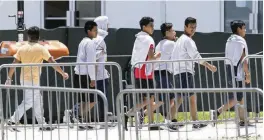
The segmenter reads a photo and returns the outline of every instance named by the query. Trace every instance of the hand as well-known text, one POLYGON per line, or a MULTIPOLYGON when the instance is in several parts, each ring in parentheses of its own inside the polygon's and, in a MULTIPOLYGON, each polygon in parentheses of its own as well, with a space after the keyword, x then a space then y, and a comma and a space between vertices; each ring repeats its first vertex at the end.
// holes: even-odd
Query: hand
POLYGON ((95 80, 91 80, 90 87, 95 87, 95 80))
POLYGON ((161 53, 159 52, 155 53, 156 60, 157 59, 161 57, 161 53))
POLYGON ((64 80, 67 80, 69 77, 67 73, 63 73, 62 76, 64 80))
POLYGON ((246 84, 250 84, 250 75, 251 74, 247 73, 245 75, 245 82, 246 84))
POLYGON ((12 81, 11 79, 7 79, 5 83, 5 85, 11 85, 12 81))
POLYGON ((208 69, 213 72, 216 72, 217 70, 217 68, 213 65, 209 65, 208 69))

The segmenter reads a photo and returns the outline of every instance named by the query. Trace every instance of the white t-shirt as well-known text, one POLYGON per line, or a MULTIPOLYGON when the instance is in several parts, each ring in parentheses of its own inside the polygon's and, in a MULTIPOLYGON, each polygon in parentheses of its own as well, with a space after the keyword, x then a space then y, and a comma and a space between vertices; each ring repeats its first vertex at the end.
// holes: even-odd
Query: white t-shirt
POLYGON ((247 44, 245 40, 245 39, 240 36, 234 34, 230 36, 227 41, 225 51, 225 57, 231 60, 231 62, 229 61, 225 61, 225 63, 230 66, 232 61, 233 66, 238 66, 237 69, 237 81, 242 81, 243 79, 243 66, 242 64, 238 65, 239 60, 240 61, 244 48, 245 50, 246 57, 248 54, 248 49, 247 44))
MULTIPOLYGON (((200 54, 197 49, 195 42, 191 38, 184 34, 180 36, 176 42, 175 46, 172 52, 172 60, 177 60, 188 59, 186 60, 193 59, 200 59, 202 58, 200 54)), ((182 61, 180 62, 174 62, 172 67, 174 75, 186 72, 188 72, 192 74, 194 74, 194 66, 195 68, 194 62, 199 62, 197 61, 182 61)), ((200 64, 204 63, 204 61, 199 61, 200 64)))
MULTIPOLYGON (((175 42, 167 39, 162 39, 164 40, 161 40, 158 44, 155 49, 155 52, 159 52, 161 53, 161 57, 157 60, 171 60, 171 55, 173 50, 175 46, 175 42)), ((171 72, 172 70, 172 62, 168 63, 161 63, 155 64, 155 70, 167 70, 171 72)))
MULTIPOLYGON (((85 37, 80 43, 78 47, 77 59, 77 63, 94 62, 96 62, 96 46, 94 41, 87 37, 85 37)), ((80 75, 86 75, 88 74, 90 76, 91 80, 95 80, 95 65, 77 65, 74 70, 75 70, 75 74, 80 75)))

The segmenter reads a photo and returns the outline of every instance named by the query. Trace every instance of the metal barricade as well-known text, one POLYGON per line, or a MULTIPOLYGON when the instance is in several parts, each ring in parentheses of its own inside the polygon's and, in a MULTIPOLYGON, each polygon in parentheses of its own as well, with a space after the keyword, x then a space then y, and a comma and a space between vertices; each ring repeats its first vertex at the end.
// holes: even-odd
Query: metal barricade
MULTIPOLYGON (((21 69, 28 68, 29 72, 32 76, 32 72, 35 68, 42 72, 41 73, 40 86, 52 87, 77 88, 84 87, 82 88, 94 89, 90 85, 90 77, 87 75, 76 75, 74 68, 76 67, 89 69, 91 65, 95 65, 98 71, 99 66, 102 74, 101 76, 97 74, 95 78, 95 89, 101 90, 106 96, 108 100, 109 108, 110 112, 106 113, 109 115, 109 126, 116 126, 116 121, 115 100, 117 93, 123 89, 122 82, 122 73, 121 68, 119 64, 114 62, 104 62, 106 63, 98 62, 94 63, 54 63, 32 64, 5 64, 0 66, 1 82, 3 85, 7 78, 8 72, 9 67, 15 67, 14 77, 13 75, 14 84, 17 85, 21 84, 20 79, 24 79, 22 74, 20 78, 21 69), (61 66, 63 70, 69 74, 69 79, 65 81, 52 67, 61 66), (108 70, 104 72, 104 66, 108 70)), ((69 94, 65 94, 60 102, 61 106, 61 114, 65 113, 64 110, 71 111, 78 106, 80 101, 86 98, 82 96, 75 96, 75 98, 71 98, 69 94)), ((99 102, 96 105, 97 110, 93 108, 92 118, 87 117, 83 116, 83 121, 89 121, 93 120, 99 122, 104 122, 103 115, 103 106, 101 105, 102 99, 98 98, 99 102)), ((46 94, 44 102, 44 110, 50 113, 53 117, 49 119, 52 121, 57 120, 56 110, 50 111, 46 105, 49 104, 57 104, 58 97, 53 94, 46 94)), ((9 94, 3 97, 9 101, 5 103, 15 102, 13 98, 10 98, 9 94)), ((9 103, 5 105, 10 107, 9 103)), ((3 110, 7 113, 8 113, 8 110, 3 110)))
MULTIPOLYGON (((235 87, 234 74, 234 69, 232 63, 229 59, 222 57, 217 57, 213 58, 205 58, 201 59, 181 60, 160 61, 156 61, 138 62, 132 67, 131 74, 132 85, 136 88, 140 89, 163 88, 161 89, 172 88, 188 88, 183 86, 181 82, 185 76, 188 84, 188 80, 193 81, 191 85, 187 85, 189 89, 190 87, 188 86, 192 86, 192 88, 221 88, 235 87), (151 70, 154 76, 153 80, 149 79, 144 81, 140 79, 135 80, 134 70, 137 65, 142 65, 144 64, 153 66, 151 70), (177 67, 180 69, 181 65, 185 63, 191 63, 192 70, 195 67, 195 74, 190 74, 183 76, 175 74, 171 74, 167 69, 164 75, 164 70, 160 70, 154 71, 154 68, 161 68, 160 64, 163 64, 163 68, 168 69, 171 71, 177 67), (214 73, 206 71, 208 70, 200 65, 197 66, 193 63, 198 63, 202 61, 206 61, 216 66, 218 70, 214 73), (227 61, 231 67, 228 70, 226 67, 227 61), (162 75, 166 78, 162 78, 161 76, 162 75)), ((226 93, 219 94, 203 94, 197 95, 198 110, 206 111, 215 110, 224 104, 226 99, 227 98, 227 102, 229 102, 229 97, 228 99, 226 93), (216 104, 211 100, 217 100, 216 104)), ((167 115, 169 111, 169 105, 164 104, 156 111, 158 114, 161 113, 161 115, 167 115)), ((128 109, 132 108, 131 103, 131 98, 135 99, 140 97, 131 96, 126 97, 127 101, 127 105, 126 105, 128 109)), ((154 99, 158 99, 162 102, 171 98, 170 94, 166 97, 162 97, 158 94, 156 94, 154 99)), ((188 110, 188 105, 190 106, 192 102, 185 101, 185 109, 182 105, 179 109, 179 112, 182 112, 188 110)), ((202 114, 203 118, 208 117, 208 114, 204 113, 202 114)), ((179 103, 184 102, 182 101, 187 99, 185 98, 179 99, 179 103)), ((236 95, 234 100, 237 102, 236 95)), ((236 107, 234 111, 238 111, 236 107)), ((176 96, 174 95, 172 95, 172 98, 176 96)), ((158 104, 163 104, 158 102, 158 104)), ((142 97, 142 93, 140 96, 142 97)))
MULTIPOLYGON (((16 112, 9 117, 9 113, 1 112, 0 121, 1 119, 1 140, 26 140, 30 139, 35 140, 41 139, 42 140, 70 139, 82 140, 93 139, 101 139, 108 140, 108 127, 107 123, 108 118, 107 114, 108 110, 108 104, 106 96, 101 91, 92 89, 79 89, 75 88, 55 87, 50 87, 28 86, 24 85, 20 86, 16 86, 0 85, 0 110, 2 111, 6 108, 5 103, 10 104, 13 108, 9 111, 16 112), (104 129, 98 129, 97 123, 91 122, 79 122, 75 120, 70 115, 71 120, 75 122, 73 125, 71 122, 65 123, 61 123, 59 119, 62 119, 60 112, 61 108, 62 107, 60 103, 63 99, 63 94, 66 94, 74 98, 74 95, 82 93, 88 96, 99 96, 103 101, 104 110, 100 110, 105 112, 104 115, 104 129), (58 121, 54 122, 50 119, 45 116, 46 113, 43 109, 42 97, 47 94, 55 94, 57 102, 56 104, 48 104, 49 111, 57 110, 56 115, 58 115, 58 121), (2 96, 6 94, 10 94, 9 98, 15 98, 16 102, 10 102, 2 96), (26 112, 29 108, 33 108, 32 114, 26 114, 26 112), (27 122, 27 117, 32 116, 32 123, 27 122), (19 96, 23 96, 23 100, 20 105, 19 96), (35 116, 38 123, 38 125, 35 121, 35 116), (23 116, 24 114, 24 119, 19 119, 23 116)), ((53 117, 51 113, 48 113, 49 118, 53 117)), ((87 108, 91 110, 91 106, 88 105, 87 108)), ((68 103, 64 99, 64 100, 68 106, 68 103)))
MULTIPOLYGON (((250 74, 250 84, 245 84, 247 83, 243 82, 243 87, 258 88, 263 89, 263 55, 248 55, 250 56, 246 56, 241 62, 242 66, 241 64, 242 70, 246 62, 247 62, 250 74)), ((262 96, 258 94, 251 94, 246 96, 244 92, 245 101, 246 99, 247 103, 246 105, 245 103, 245 108, 247 108, 249 113, 247 114, 250 120, 254 120, 257 122, 263 120, 263 115, 261 112, 262 109, 263 111, 263 96, 262 96)), ((245 79, 245 75, 241 75, 243 76, 243 79, 245 79)))
MULTIPOLYGON (((235 117, 235 113, 227 111, 228 114, 232 115, 232 117, 228 117, 228 115, 224 115, 221 119, 210 120, 209 118, 205 118, 201 120, 197 121, 190 121, 188 118, 189 114, 187 112, 183 112, 179 117, 181 118, 176 122, 164 122, 161 118, 154 123, 149 123, 140 125, 144 127, 140 128, 138 121, 138 117, 139 116, 135 115, 135 128, 129 128, 129 132, 126 132, 125 119, 126 114, 123 109, 124 103, 124 96, 129 94, 138 95, 143 92, 148 95, 147 96, 149 100, 151 94, 156 93, 165 94, 167 95, 173 93, 182 93, 182 92, 186 94, 190 92, 197 94, 220 94, 223 92, 250 92, 255 94, 259 94, 263 95, 263 90, 256 88, 195 88, 191 89, 136 89, 124 90, 118 94, 116 101, 117 109, 118 120, 118 124, 119 140, 145 140, 184 139, 200 139, 204 140, 209 139, 231 139, 235 138, 248 139, 249 137, 254 139, 258 139, 263 136, 261 130, 263 129, 263 125, 259 124, 254 124, 256 129, 255 130, 246 122, 244 127, 238 127, 234 122, 238 122, 239 118, 235 117), (192 129, 192 124, 201 124, 199 123, 209 124, 214 123, 215 127, 208 125, 206 127, 199 129, 192 129), (160 130, 147 131, 146 127, 151 128, 149 127, 158 126, 160 130), (176 131, 169 131, 169 126, 178 126, 179 129, 176 131)), ((134 106, 138 103, 133 100, 133 104, 134 106)), ((212 102, 216 103, 216 100, 212 100, 212 102)), ((201 119, 202 117, 197 116, 201 119)))

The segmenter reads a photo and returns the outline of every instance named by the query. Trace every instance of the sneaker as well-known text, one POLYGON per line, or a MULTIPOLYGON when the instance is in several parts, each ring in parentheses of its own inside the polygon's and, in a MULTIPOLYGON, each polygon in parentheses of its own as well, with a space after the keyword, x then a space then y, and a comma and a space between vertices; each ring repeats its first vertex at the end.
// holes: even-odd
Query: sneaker
POLYGON ((67 123, 72 123, 73 119, 72 121, 72 111, 70 110, 65 110, 64 112, 63 123, 69 124, 67 123))
POLYGON ((52 127, 40 127, 39 130, 44 131, 51 131, 55 129, 52 127))
MULTIPOLYGON (((244 121, 240 121, 239 124, 242 128, 243 127, 245 126, 245 122, 244 121)), ((252 123, 248 122, 247 125, 250 126, 254 126, 252 123)))
POLYGON ((149 131, 156 130, 164 130, 158 126, 153 126, 148 128, 149 131))
POLYGON ((203 128, 207 126, 207 124, 193 124, 192 128, 195 129, 199 129, 203 128))
POLYGON ((174 132, 178 131, 179 130, 179 126, 173 125, 168 124, 170 125, 167 126, 169 131, 174 132))
POLYGON ((76 118, 72 118, 72 120, 73 122, 78 124, 79 123, 80 123, 78 119, 76 118))
POLYGON ((245 126, 245 122, 244 121, 240 121, 239 124, 241 126, 245 126))
POLYGON ((9 119, 7 122, 7 125, 12 126, 10 125, 15 125, 17 123, 11 122, 9 119))
POLYGON ((9 127, 8 129, 12 132, 16 131, 17 132, 21 132, 21 131, 11 125, 13 125, 17 124, 13 122, 9 120, 8 119, 7 124, 9 127))
MULTIPOLYGON (((178 122, 177 119, 173 119, 172 122, 178 122)), ((179 125, 176 126, 182 127, 185 125, 181 124, 179 125)))
MULTIPOLYGON (((178 131, 179 129, 180 128, 184 126, 183 124, 179 125, 172 124, 168 124, 167 128, 168 128, 169 131, 174 132, 178 131)), ((170 121, 172 122, 178 122, 177 119, 173 119, 173 120, 170 121)), ((170 123, 169 120, 168 123, 170 123)))
POLYGON ((124 117, 125 121, 124 119, 125 123, 125 126, 124 127, 125 131, 128 131, 127 122, 128 124, 128 118, 129 118, 125 113, 124 117))
MULTIPOLYGON (((217 120, 217 112, 214 110, 210 110, 210 119, 211 121, 216 120, 217 120)), ((215 126, 215 123, 213 121, 212 125, 215 126)))
POLYGON ((137 114, 137 121, 139 125, 139 129, 142 129, 142 125, 144 121, 144 112, 142 108, 139 113, 138 111, 137 114))
POLYGON ((93 130, 94 128, 95 127, 87 126, 78 126, 79 130, 93 130))

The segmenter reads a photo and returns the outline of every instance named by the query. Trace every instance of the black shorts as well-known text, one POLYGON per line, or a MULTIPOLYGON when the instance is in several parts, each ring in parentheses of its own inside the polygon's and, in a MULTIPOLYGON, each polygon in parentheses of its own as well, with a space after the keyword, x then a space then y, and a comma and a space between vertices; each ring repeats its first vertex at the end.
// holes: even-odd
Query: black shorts
MULTIPOLYGON (((232 79, 233 78, 232 75, 231 71, 231 67, 232 66, 228 65, 226 67, 227 74, 228 86, 229 88, 233 88, 232 79)), ((234 95, 235 93, 237 97, 237 101, 241 101, 243 98, 243 92, 232 92, 228 93, 229 100, 230 99, 234 99, 234 95)), ((237 85, 234 85, 238 88, 242 88, 243 87, 242 82, 243 81, 237 81, 235 78, 235 84, 237 85)), ((237 68, 235 65, 234 69, 234 73, 235 75, 233 76, 237 76, 237 68)))
MULTIPOLYGON (((74 88, 79 88, 92 89, 94 89, 90 87, 90 81, 91 81, 89 76, 87 75, 79 75, 75 74, 74 77, 74 88)), ((81 101, 84 102, 93 102, 95 101, 95 97, 93 93, 88 94, 86 93, 78 93, 78 101, 81 102, 81 101)))
MULTIPOLYGON (((161 71, 158 70, 154 72, 155 80, 155 84, 157 89, 164 89, 171 88, 173 87, 172 82, 172 76, 173 76, 169 71, 165 70, 161 70, 161 71)), ((166 98, 167 97, 166 94, 162 94, 159 96, 160 100, 164 101, 166 98)), ((175 98, 175 94, 174 93, 170 93, 169 96, 170 99, 174 99, 175 98)))
MULTIPOLYGON (((154 87, 153 79, 135 79, 135 88, 138 89, 153 89, 154 87)), ((147 94, 146 93, 142 93, 143 98, 144 97, 147 97, 147 94)), ((150 93, 150 96, 156 95, 154 93, 150 93)))
MULTIPOLYGON (((187 88, 194 88, 194 82, 193 75, 191 73, 187 72, 183 73, 182 73, 174 75, 175 81, 175 88, 180 88, 178 89, 187 88)), ((188 93, 178 93, 179 96, 190 96, 194 95, 194 93, 190 93, 190 92, 188 93)))

